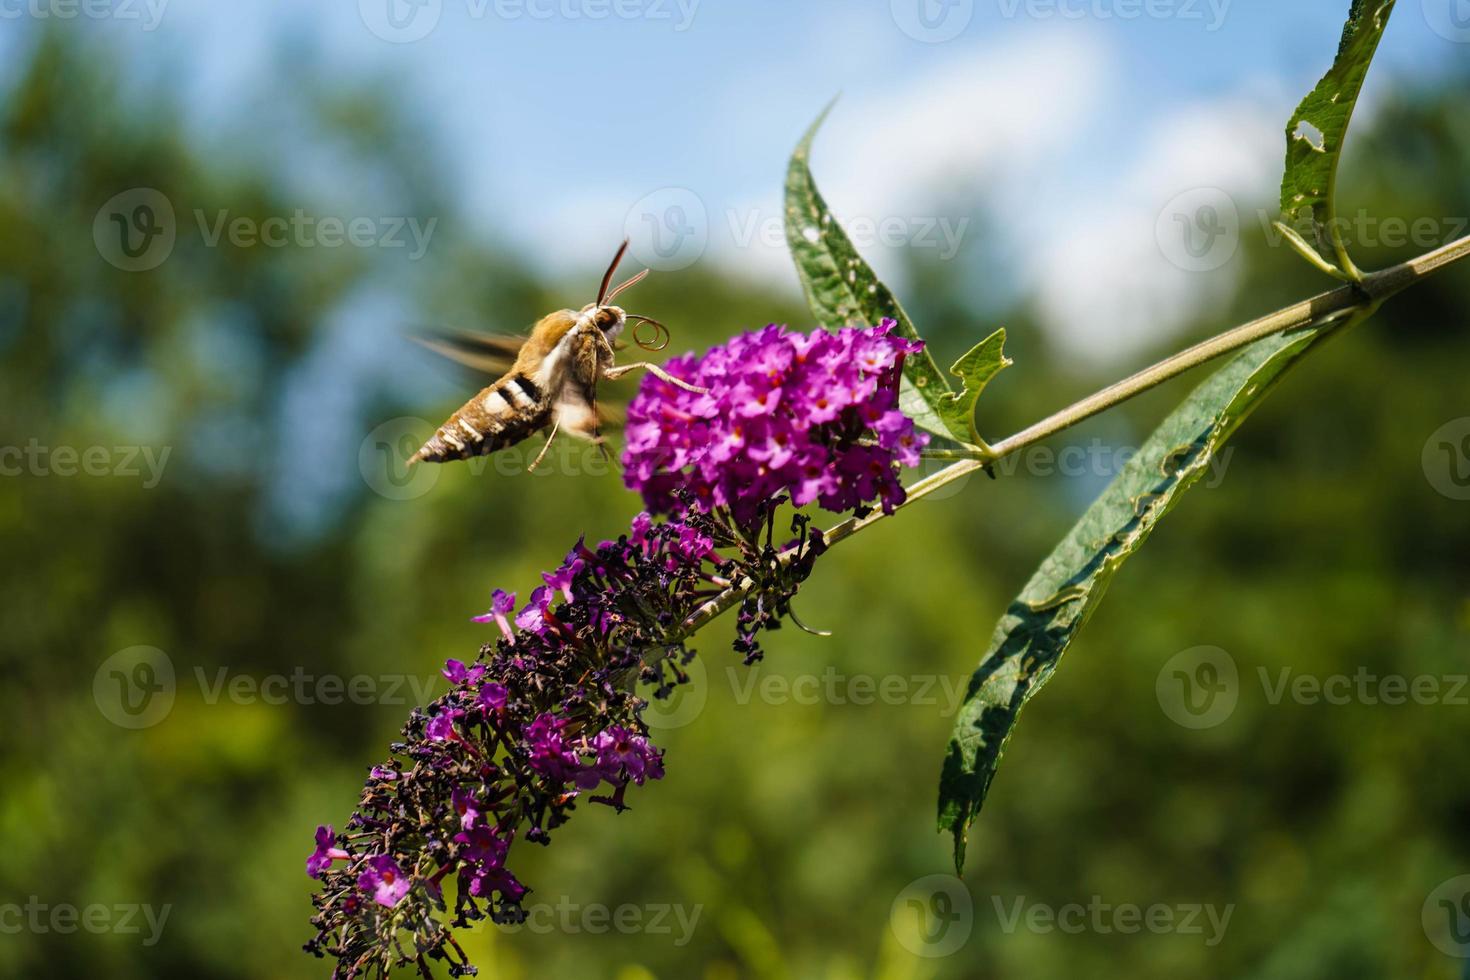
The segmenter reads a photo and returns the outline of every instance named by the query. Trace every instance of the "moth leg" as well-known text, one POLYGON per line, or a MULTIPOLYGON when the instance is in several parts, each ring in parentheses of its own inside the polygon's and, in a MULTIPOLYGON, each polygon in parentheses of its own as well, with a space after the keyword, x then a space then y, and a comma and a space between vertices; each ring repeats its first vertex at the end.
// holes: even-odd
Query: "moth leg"
POLYGON ((533 472, 541 462, 549 449, 560 427, 560 420, 558 419, 553 425, 552 430, 548 436, 545 443, 535 459, 527 469, 528 473, 533 472))
POLYGON ((591 402, 591 415, 590 440, 597 448, 604 461, 609 462, 614 462, 615 458, 607 448, 606 441, 600 429, 601 415, 597 402, 594 396, 591 402))
POLYGON ((663 380, 687 391, 697 394, 709 394, 709 389, 692 385, 670 374, 657 365, 649 362, 636 362, 629 364, 608 368, 603 372, 603 376, 610 380, 614 380, 637 369, 644 369, 663 380))

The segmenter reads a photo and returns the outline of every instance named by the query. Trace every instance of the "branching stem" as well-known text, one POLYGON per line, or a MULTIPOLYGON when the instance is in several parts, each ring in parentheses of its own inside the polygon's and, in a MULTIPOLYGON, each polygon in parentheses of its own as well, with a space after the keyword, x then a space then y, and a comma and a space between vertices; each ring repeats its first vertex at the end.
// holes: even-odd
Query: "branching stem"
MULTIPOLYGON (((1067 407, 1025 429, 990 446, 994 456, 988 461, 965 458, 910 485, 903 508, 940 488, 1013 453, 1048 438, 1205 363, 1274 334, 1299 329, 1369 309, 1436 272, 1470 256, 1470 235, 1402 264, 1365 276, 1361 283, 1344 286, 1227 331, 1180 352, 1067 407)), ((685 623, 686 636, 739 603, 752 584, 747 580, 731 586, 704 604, 685 623)), ((862 518, 849 518, 830 528, 825 535, 829 547, 888 516, 879 511, 862 518)))

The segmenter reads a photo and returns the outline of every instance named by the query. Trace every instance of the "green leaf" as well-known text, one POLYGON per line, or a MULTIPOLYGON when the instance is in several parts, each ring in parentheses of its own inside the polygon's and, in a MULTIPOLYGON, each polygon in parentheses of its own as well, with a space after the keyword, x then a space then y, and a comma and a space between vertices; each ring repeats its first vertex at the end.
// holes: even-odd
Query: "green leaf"
POLYGON ((949 430, 961 436, 962 441, 988 451, 988 447, 979 435, 974 422, 975 405, 985 386, 1002 370, 1013 363, 1004 353, 1005 329, 1000 329, 960 358, 950 369, 950 373, 962 381, 962 390, 958 393, 945 394, 937 403, 936 410, 949 430))
MULTIPOLYGON (((879 281, 833 216, 815 184, 808 165, 812 141, 831 108, 830 104, 808 129, 791 157, 786 181, 785 218, 786 236, 814 318, 829 330, 850 325, 872 325, 888 317, 896 321, 900 333, 910 339, 921 340, 913 324, 887 286, 879 281)), ((948 427, 938 408, 941 399, 952 391, 927 348, 905 359, 899 406, 919 427, 944 438, 964 442, 967 436, 948 427)))
POLYGON ((1369 68, 1396 0, 1353 0, 1334 65, 1298 107, 1287 126, 1286 166, 1281 191, 1281 209, 1290 220, 1310 221, 1310 230, 1318 246, 1314 249, 1304 239, 1292 240, 1294 246, 1318 266, 1336 270, 1341 278, 1356 280, 1362 277, 1349 258, 1335 221, 1335 192, 1337 173, 1348 127, 1369 68), (1336 257, 1336 265, 1323 254, 1336 257))
POLYGON ((940 782, 939 827, 954 834, 956 869, 963 868, 967 830, 983 804, 1006 743, 1024 705, 1047 682, 1065 651, 1098 605, 1111 578, 1126 559, 1136 551, 1182 493, 1206 471, 1212 457, 1285 372, 1330 332, 1332 325, 1320 324, 1259 340, 1195 389, 1155 432, 1043 563, 997 625, 989 648, 972 677, 947 750, 940 782))

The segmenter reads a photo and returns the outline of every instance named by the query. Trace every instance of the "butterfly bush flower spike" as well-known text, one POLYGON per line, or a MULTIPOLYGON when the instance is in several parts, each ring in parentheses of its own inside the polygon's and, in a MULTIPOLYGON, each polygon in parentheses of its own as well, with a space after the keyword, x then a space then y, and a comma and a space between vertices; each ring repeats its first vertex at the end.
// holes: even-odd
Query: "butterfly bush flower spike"
POLYGON ((665 776, 664 752, 651 740, 642 712, 689 679, 689 625, 712 598, 735 581, 747 584, 737 612, 735 649, 749 663, 762 658, 759 636, 789 617, 791 600, 825 548, 824 536, 798 508, 778 535, 776 510, 784 503, 858 512, 903 502, 898 468, 916 463, 925 439, 896 408, 902 358, 919 348, 885 325, 802 335, 772 326, 738 338, 701 356, 676 359, 669 369, 708 392, 694 393, 653 377, 646 379, 631 409, 625 478, 648 504, 622 536, 591 547, 579 540, 517 612, 515 594, 497 590, 480 622, 495 622, 500 632, 470 663, 452 658, 443 665, 449 693, 411 714, 387 761, 373 767, 344 835, 321 826, 306 871, 321 881, 308 951, 335 959, 334 978, 380 977, 405 968, 427 977, 436 962, 455 977, 475 973, 452 931, 482 919, 521 922, 528 889, 510 869, 527 843, 545 844, 582 804, 626 810, 628 790, 665 776))

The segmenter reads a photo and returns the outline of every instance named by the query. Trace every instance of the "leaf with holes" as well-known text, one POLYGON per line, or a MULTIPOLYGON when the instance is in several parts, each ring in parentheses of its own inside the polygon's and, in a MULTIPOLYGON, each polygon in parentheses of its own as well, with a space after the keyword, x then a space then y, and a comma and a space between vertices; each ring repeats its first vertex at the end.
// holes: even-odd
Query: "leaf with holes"
POLYGON ((1114 574, 1207 467, 1213 455, 1284 373, 1332 331, 1325 323, 1257 341, 1196 389, 1164 422, 1043 563, 997 625, 988 650, 971 679, 943 762, 938 816, 940 829, 953 833, 957 870, 963 867, 967 831, 984 802, 1006 744, 1023 707, 1049 679, 1066 650, 1099 603, 1114 574))
MULTIPOLYGON (((922 339, 889 288, 879 281, 833 216, 816 186, 808 165, 812 141, 831 107, 826 108, 807 131, 792 156, 788 170, 785 195, 785 233, 813 315, 820 324, 830 329, 851 325, 873 325, 888 317, 894 320, 901 334, 916 341, 922 339)), ((928 349, 905 358, 899 408, 925 430, 956 442, 967 442, 968 428, 958 432, 949 427, 939 409, 941 400, 952 392, 928 349)))
POLYGON ((1293 232, 1287 238, 1313 264, 1343 278, 1361 278, 1349 257, 1334 220, 1336 179, 1347 130, 1368 71, 1396 0, 1353 0, 1335 63, 1314 89, 1300 104, 1288 123, 1286 165, 1281 191, 1281 207, 1289 225, 1279 226, 1293 232))

